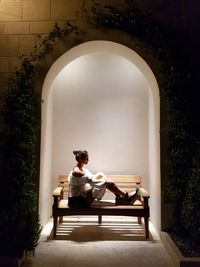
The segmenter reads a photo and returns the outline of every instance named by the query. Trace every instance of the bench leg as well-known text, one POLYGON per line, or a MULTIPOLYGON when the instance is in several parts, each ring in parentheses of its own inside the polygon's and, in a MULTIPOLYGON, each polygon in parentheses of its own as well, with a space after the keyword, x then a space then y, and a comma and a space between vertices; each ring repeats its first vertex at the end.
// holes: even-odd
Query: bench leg
POLYGON ((138 224, 142 224, 142 222, 141 217, 138 217, 138 224))
POLYGON ((63 216, 59 216, 59 223, 63 223, 63 216))
POLYGON ((55 239, 56 235, 57 227, 57 223, 58 217, 56 216, 54 216, 53 221, 53 236, 55 239))
POLYGON ((144 217, 145 227, 145 233, 147 240, 149 237, 149 218, 148 217, 144 217))
POLYGON ((98 223, 101 224, 102 222, 102 215, 98 215, 98 223))

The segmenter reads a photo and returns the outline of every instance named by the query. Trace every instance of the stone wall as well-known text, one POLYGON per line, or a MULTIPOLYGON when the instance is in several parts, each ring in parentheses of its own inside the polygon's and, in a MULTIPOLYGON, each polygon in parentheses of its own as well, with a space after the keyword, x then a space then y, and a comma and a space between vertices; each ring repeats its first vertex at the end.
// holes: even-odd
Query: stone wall
MULTIPOLYGON (((15 69, 19 64, 19 56, 23 54, 26 55, 33 51, 36 43, 38 34, 46 34, 54 27, 55 22, 62 23, 67 19, 76 22, 77 20, 76 12, 82 7, 82 0, 0 0, 0 91, 5 91, 8 77, 15 69)), ((91 2, 90 0, 86 2, 89 8, 91 2)), ((105 4, 109 4, 110 1, 104 0, 105 4)))
MULTIPOLYGON (((77 23, 82 23, 79 18, 77 22, 76 12, 81 8, 83 1, 81 0, 0 0, 0 92, 6 89, 6 85, 8 77, 15 69, 19 63, 19 56, 23 54, 28 54, 33 50, 36 43, 38 34, 46 34, 51 30, 56 21, 59 23, 63 23, 67 19, 68 19, 77 23)), ((155 16, 160 12, 162 18, 166 18, 167 21, 169 17, 167 12, 166 5, 162 4, 165 1, 159 1, 159 7, 157 1, 149 1, 141 0, 137 3, 141 8, 151 10, 155 16), (163 16, 163 10, 164 10, 167 16, 163 16)), ((170 19, 173 20, 172 14, 175 14, 174 20, 178 20, 175 13, 176 10, 182 10, 185 15, 188 8, 184 10, 181 2, 175 6, 172 1, 168 1, 168 8, 171 14, 170 19)), ((123 6, 124 0, 101 0, 100 4, 114 4, 119 6, 123 6)), ((198 10, 192 7, 192 2, 188 1, 184 1, 185 5, 190 2, 190 10, 198 10)), ((92 0, 86 0, 86 7, 89 8, 92 0)))
POLYGON ((5 89, 9 74, 15 70, 19 63, 18 57, 23 54, 29 54, 34 48, 38 34, 44 34, 49 32, 52 28, 55 22, 64 20, 67 17, 71 19, 74 19, 75 8, 77 8, 81 1, 77 0, 73 0, 74 6, 71 5, 72 1, 68 0, 0 0, 0 86, 1 90, 5 89))

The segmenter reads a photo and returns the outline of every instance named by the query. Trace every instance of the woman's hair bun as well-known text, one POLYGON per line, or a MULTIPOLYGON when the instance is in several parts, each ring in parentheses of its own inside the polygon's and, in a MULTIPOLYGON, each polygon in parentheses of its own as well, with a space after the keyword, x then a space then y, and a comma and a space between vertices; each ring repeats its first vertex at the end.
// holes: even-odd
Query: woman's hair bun
POLYGON ((77 162, 79 160, 88 158, 88 152, 85 150, 74 150, 73 153, 75 155, 77 162))
POLYGON ((75 155, 77 155, 78 151, 74 150, 73 153, 75 155))

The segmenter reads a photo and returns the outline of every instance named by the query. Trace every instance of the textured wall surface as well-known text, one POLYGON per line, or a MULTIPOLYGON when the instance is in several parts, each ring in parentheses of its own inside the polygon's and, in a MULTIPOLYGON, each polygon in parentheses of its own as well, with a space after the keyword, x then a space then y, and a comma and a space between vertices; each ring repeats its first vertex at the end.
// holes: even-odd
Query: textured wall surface
MULTIPOLYGON (((37 34, 46 34, 51 30, 56 21, 61 24, 67 19, 75 21, 83 26, 83 22, 79 19, 77 20, 76 12, 81 8, 83 0, 0 0, 0 92, 5 89, 9 74, 13 72, 19 63, 18 57, 23 54, 28 54, 32 51, 34 46, 37 41, 37 34)), ((185 25, 187 28, 191 23, 191 19, 194 23, 199 18, 200 8, 200 1, 166 1, 159 1, 153 0, 149 1, 143 0, 138 0, 137 2, 140 7, 153 13, 154 16, 160 19, 163 19, 167 22, 178 24, 185 25)), ((122 6, 125 0, 100 0, 101 3, 119 5, 117 6, 122 6)), ((91 0, 86 0, 86 7, 91 7, 91 0)))
MULTIPOLYGON (((82 5, 82 0, 11 0, 0 0, 0 87, 2 91, 5 86, 9 74, 13 72, 19 63, 18 57, 23 54, 27 55, 32 52, 37 41, 37 34, 47 34, 53 27, 56 21, 61 24, 67 19, 80 24, 81 20, 77 18, 77 11, 79 11, 82 5)), ((108 0, 102 0, 101 3, 109 4, 112 2, 108 0)), ((87 0, 86 3, 87 7, 91 7, 91 1, 87 0)), ((124 1, 113 1, 118 4, 124 1)))
MULTIPOLYGON (((0 82, 1 91, 6 86, 6 82, 9 74, 15 70, 19 63, 18 57, 22 54, 28 54, 32 51, 36 41, 36 35, 40 33, 45 33, 49 32, 55 21, 53 18, 54 16, 54 12, 51 12, 51 2, 55 2, 48 0, 42 0, 40 1, 36 0, 26 1, 18 0, 14 1, 2 0, 0 2, 0 82)), ((57 1, 58 3, 61 1, 57 1)))
MULTIPOLYGON (((54 26, 55 22, 62 23, 67 19, 73 21, 77 20, 76 12, 79 10, 82 4, 82 0, 11 0, 0 0, 0 87, 0 91, 5 90, 6 85, 9 74, 12 73, 19 64, 19 60, 18 57, 23 54, 26 55, 32 52, 37 41, 37 34, 47 34, 54 26)), ((87 1, 89 6, 90 1, 87 1)))

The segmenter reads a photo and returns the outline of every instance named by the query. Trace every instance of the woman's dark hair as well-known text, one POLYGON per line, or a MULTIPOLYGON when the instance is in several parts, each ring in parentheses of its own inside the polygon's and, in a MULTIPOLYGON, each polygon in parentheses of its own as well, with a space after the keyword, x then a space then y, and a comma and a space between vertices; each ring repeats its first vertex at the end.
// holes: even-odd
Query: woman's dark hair
POLYGON ((85 150, 74 150, 73 153, 75 155, 76 161, 83 160, 84 160, 88 158, 88 152, 85 150))

